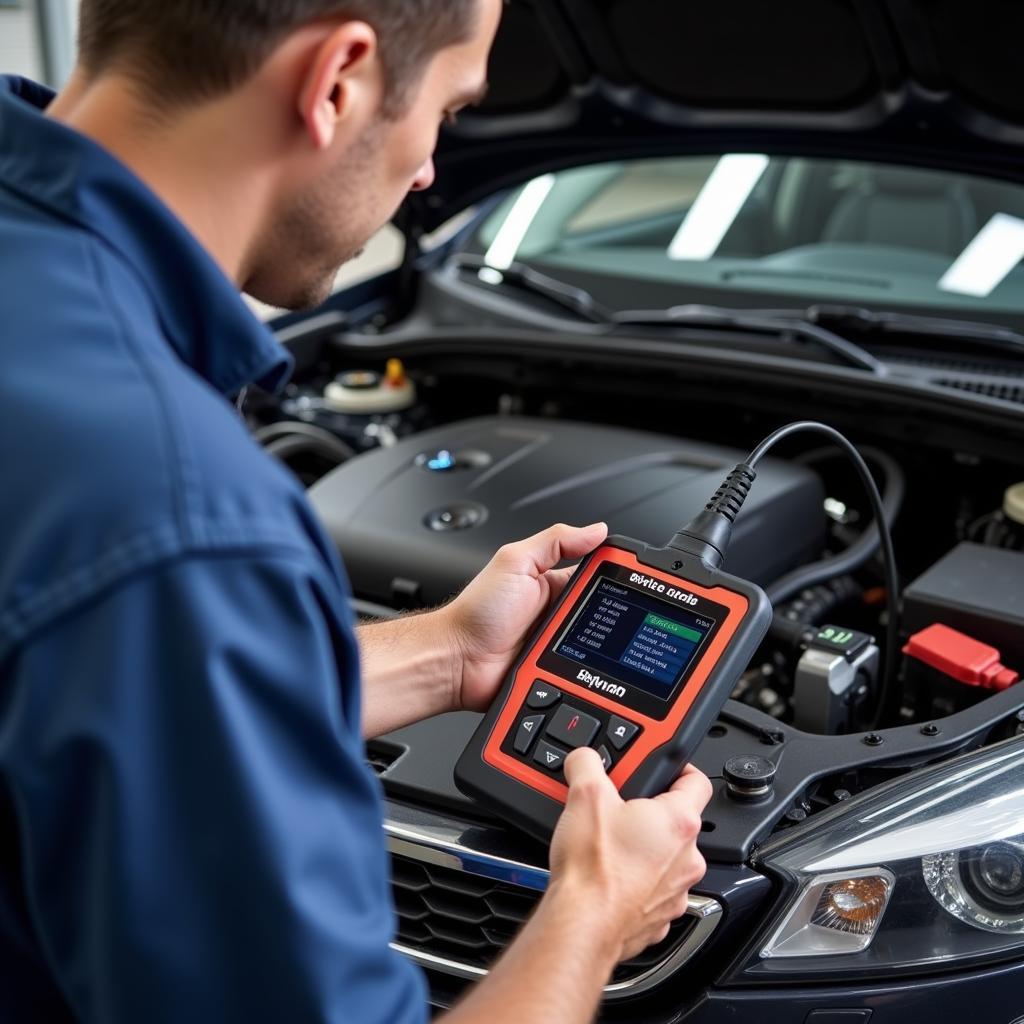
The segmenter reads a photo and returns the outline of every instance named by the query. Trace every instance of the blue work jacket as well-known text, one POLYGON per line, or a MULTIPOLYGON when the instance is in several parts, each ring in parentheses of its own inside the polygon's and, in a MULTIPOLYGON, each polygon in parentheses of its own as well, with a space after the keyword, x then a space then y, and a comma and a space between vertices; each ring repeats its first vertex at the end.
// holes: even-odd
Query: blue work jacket
POLYGON ((290 360, 195 239, 139 178, 94 142, 41 114, 52 94, 21 79, 0 79, 0 1022, 109 1024, 307 1022, 403 1024, 427 1017, 420 973, 389 949, 393 920, 378 784, 362 760, 358 655, 343 569, 295 480, 252 442, 229 397, 251 382, 278 388, 290 373, 290 360))

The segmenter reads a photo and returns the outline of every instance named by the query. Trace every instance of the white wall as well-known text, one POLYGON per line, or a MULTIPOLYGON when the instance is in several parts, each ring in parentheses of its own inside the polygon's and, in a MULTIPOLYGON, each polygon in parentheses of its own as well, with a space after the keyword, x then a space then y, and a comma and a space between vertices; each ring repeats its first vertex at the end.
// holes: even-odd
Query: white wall
POLYGON ((17 74, 38 80, 42 78, 43 72, 36 32, 36 17, 30 2, 26 2, 18 8, 0 7, 0 74, 17 74))

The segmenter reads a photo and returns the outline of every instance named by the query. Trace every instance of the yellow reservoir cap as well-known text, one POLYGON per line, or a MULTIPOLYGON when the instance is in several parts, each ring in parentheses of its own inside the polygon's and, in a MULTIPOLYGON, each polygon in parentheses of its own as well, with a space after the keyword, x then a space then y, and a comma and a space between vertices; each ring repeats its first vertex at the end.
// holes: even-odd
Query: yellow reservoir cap
POLYGON ((385 377, 388 386, 395 388, 405 387, 407 377, 404 365, 400 359, 392 358, 387 361, 385 377))

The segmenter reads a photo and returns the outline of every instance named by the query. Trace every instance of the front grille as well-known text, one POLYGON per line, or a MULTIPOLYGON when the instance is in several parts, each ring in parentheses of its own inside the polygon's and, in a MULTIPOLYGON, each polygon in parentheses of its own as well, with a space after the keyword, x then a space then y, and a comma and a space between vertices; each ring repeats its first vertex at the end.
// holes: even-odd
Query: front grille
MULTIPOLYGON (((393 892, 398 914, 397 945, 420 954, 483 971, 487 970, 512 939, 535 907, 542 894, 536 890, 391 853, 393 892)), ((675 923, 664 941, 619 966, 613 975, 612 984, 627 983, 648 974, 672 956, 696 928, 697 918, 686 915, 675 923)))

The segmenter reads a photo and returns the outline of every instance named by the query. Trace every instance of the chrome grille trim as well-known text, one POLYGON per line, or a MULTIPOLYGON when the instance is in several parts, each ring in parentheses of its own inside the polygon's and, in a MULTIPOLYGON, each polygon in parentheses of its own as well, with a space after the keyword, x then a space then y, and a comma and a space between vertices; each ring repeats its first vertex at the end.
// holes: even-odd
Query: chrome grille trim
MULTIPOLYGON (((472 874, 528 889, 544 891, 549 875, 548 869, 500 854, 494 848, 495 840, 507 835, 499 829, 486 829, 461 822, 447 815, 430 813, 386 800, 384 830, 388 852, 410 859, 472 874)), ((716 900, 691 894, 688 899, 687 916, 695 919, 695 924, 680 945, 664 960, 634 978, 607 985, 603 991, 608 1000, 636 995, 657 986, 688 962, 706 943, 721 921, 722 907, 716 900)), ((422 967, 474 982, 487 975, 487 969, 426 953, 395 941, 391 947, 422 967)))

